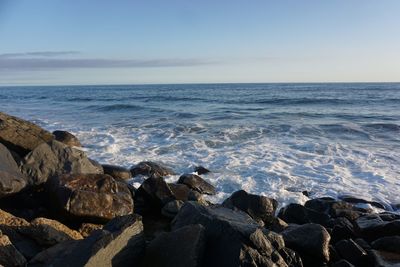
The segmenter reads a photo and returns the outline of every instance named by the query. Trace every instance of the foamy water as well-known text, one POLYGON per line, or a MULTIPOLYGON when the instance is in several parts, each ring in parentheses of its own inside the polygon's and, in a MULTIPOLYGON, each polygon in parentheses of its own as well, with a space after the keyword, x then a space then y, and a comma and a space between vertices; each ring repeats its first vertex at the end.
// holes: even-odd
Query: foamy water
MULTIPOLYGON (((203 165, 213 172, 203 177, 217 187, 219 193, 210 200, 220 201, 239 189, 276 198, 282 204, 293 202, 302 203, 309 199, 300 192, 306 190, 312 193, 310 197, 350 195, 380 202, 390 210, 394 204, 400 203, 400 84, 225 84, 221 85, 174 85, 67 87, 34 87, 0 88, 0 110, 36 122, 48 130, 65 129, 75 133, 84 145, 88 155, 102 163, 118 164, 127 167, 144 160, 158 161, 170 166, 178 173, 191 172, 194 166, 203 165)), ((167 177, 167 181, 176 181, 179 176, 167 177)), ((142 182, 140 177, 133 182, 142 182)))

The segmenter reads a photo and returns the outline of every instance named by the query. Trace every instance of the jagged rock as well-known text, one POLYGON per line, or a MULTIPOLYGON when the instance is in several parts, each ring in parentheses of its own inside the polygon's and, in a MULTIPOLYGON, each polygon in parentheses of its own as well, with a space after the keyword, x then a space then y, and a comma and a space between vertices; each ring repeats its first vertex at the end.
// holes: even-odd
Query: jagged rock
POLYGON ((26 264, 26 260, 24 256, 17 250, 11 242, 7 235, 3 235, 0 231, 0 265, 8 267, 8 266, 12 267, 13 266, 25 266, 26 264))
POLYGON ((175 198, 175 199, 183 201, 197 201, 201 202, 202 200, 202 196, 199 192, 191 190, 189 187, 183 184, 180 184, 168 183, 168 185, 172 192, 175 198))
POLYGON ((10 195, 14 194, 20 191, 27 185, 26 178, 20 171, 11 153, 5 146, 0 143, 0 198, 10 195))
POLYGON ((198 175, 207 174, 207 173, 212 172, 206 168, 202 166, 196 166, 194 170, 198 175))
POLYGON ((28 235, 41 245, 46 246, 51 246, 67 240, 78 240, 83 238, 81 234, 78 232, 69 228, 61 223, 57 221, 45 218, 35 218, 31 223, 30 227, 23 232, 28 235))
POLYGON ((210 184, 204 180, 204 179, 197 175, 193 174, 185 174, 179 177, 178 183, 187 185, 190 188, 202 194, 215 195, 216 193, 215 187, 210 184))
POLYGON ((55 210, 61 215, 71 218, 93 222, 104 222, 118 216, 126 215, 133 212, 133 200, 130 191, 125 183, 117 180, 110 176, 105 174, 77 174, 73 175, 69 174, 50 178, 47 185, 47 190, 49 194, 55 210))
POLYGON ((279 254, 272 258, 274 248, 257 223, 248 215, 241 211, 233 210, 217 205, 205 207, 195 202, 188 202, 184 204, 175 218, 172 223, 172 229, 175 230, 187 225, 196 224, 202 224, 205 228, 206 244, 203 261, 203 266, 247 266, 246 263, 250 266, 271 266, 275 263, 278 266, 283 265, 283 261, 279 254))
POLYGON ((65 174, 85 174, 89 173, 96 174, 102 173, 102 171, 89 160, 84 152, 77 149, 71 148, 57 141, 52 141, 49 143, 43 143, 37 147, 25 157, 22 163, 21 169, 24 174, 30 178, 30 184, 37 185, 45 183, 49 178, 65 174))
POLYGON ((292 203, 280 209, 278 217, 288 223, 302 224, 311 223, 315 223, 323 225, 327 225, 330 218, 330 216, 324 213, 313 210, 305 207, 299 204, 292 203))
POLYGON ((131 172, 133 177, 139 175, 144 175, 149 177, 153 176, 154 177, 161 177, 169 175, 175 175, 174 171, 169 168, 157 163, 148 161, 144 161, 146 162, 141 162, 135 166, 130 169, 131 172))
POLYGON ((117 179, 127 180, 133 177, 131 173, 130 170, 122 167, 113 165, 103 164, 102 167, 104 171, 104 174, 108 174, 117 179))
POLYGON ((0 143, 4 144, 7 148, 18 153, 20 156, 24 156, 31 151, 41 144, 53 140, 53 136, 51 133, 32 123, 10 115, 0 112, 0 143))
POLYGON ((90 234, 96 230, 102 229, 103 225, 99 224, 87 223, 82 223, 78 231, 84 238, 88 237, 90 234))
POLYGON ((144 266, 158 267, 156 266, 165 267, 200 267, 202 263, 202 259, 205 246, 205 231, 203 226, 198 224, 193 225, 188 225, 171 232, 159 234, 153 241, 151 241, 146 250, 146 254, 144 260, 144 266))
POLYGON ((38 254, 30 262, 30 266, 91 266, 95 267, 102 266, 127 266, 138 261, 144 252, 145 241, 143 234, 143 227, 140 216, 132 214, 126 216, 116 217, 104 226, 103 230, 96 230, 88 237, 84 239, 62 242, 38 254))
POLYGON ((400 218, 400 214, 393 213, 389 212, 382 212, 384 213, 379 213, 379 217, 384 221, 388 221, 399 220, 400 218))
POLYGON ((66 131, 62 131, 58 130, 56 131, 54 131, 53 134, 56 140, 63 143, 68 146, 71 147, 82 147, 81 143, 80 142, 76 136, 66 131))
POLYGON ((279 252, 281 256, 284 260, 286 263, 288 267, 303 267, 303 264, 300 256, 294 251, 290 249, 285 247, 286 248, 281 249, 279 252))
POLYGON ((389 236, 381 238, 378 239, 372 242, 371 245, 373 249, 378 250, 386 251, 400 254, 400 236, 396 235, 398 236, 389 236))
POLYGON ((367 260, 367 252, 360 246, 351 239, 347 239, 349 240, 342 240, 336 243, 335 246, 336 251, 338 252, 341 257, 342 258, 357 266, 364 266, 367 260))
POLYGON ((332 242, 335 243, 340 240, 345 239, 351 238, 355 236, 355 234, 353 225, 347 218, 343 217, 333 219, 329 222, 329 226, 333 226, 331 233, 332 242))
POLYGON ((236 208, 245 212, 249 215, 256 221, 262 224, 272 222, 278 203, 275 199, 269 198, 262 196, 252 194, 248 194, 245 190, 240 190, 235 192, 228 198, 222 203, 223 206, 231 209, 236 208))
POLYGON ((183 206, 184 202, 180 200, 173 200, 164 205, 164 206, 161 211, 161 214, 169 218, 174 218, 179 211, 182 206, 183 206))
POLYGON ((386 236, 400 235, 400 220, 387 221, 383 221, 379 216, 380 215, 372 214, 370 215, 362 216, 355 221, 357 229, 361 235, 363 237, 368 240, 374 240, 386 236))
POLYGON ((300 254, 303 262, 306 266, 311 263, 318 263, 329 262, 329 246, 330 236, 326 229, 322 226, 317 224, 310 223, 301 225, 294 226, 294 225, 287 228, 281 233, 285 241, 286 246, 294 250, 300 254))

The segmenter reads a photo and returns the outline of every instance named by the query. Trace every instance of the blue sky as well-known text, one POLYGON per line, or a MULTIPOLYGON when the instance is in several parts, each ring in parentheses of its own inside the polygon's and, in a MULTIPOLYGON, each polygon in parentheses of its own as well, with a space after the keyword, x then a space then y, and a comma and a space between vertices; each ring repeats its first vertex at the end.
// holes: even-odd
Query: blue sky
POLYGON ((192 83, 215 82, 326 82, 349 81, 400 81, 400 0, 369 0, 317 1, 283 0, 271 1, 179 0, 115 1, 89 0, 82 1, 74 0, 0 0, 0 84, 114 84, 137 83, 192 83))

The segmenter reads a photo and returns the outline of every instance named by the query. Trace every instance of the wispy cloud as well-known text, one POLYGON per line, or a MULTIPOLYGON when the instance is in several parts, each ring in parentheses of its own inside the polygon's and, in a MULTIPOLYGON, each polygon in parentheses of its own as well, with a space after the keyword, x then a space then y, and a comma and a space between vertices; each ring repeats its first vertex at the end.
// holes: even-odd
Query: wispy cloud
POLYGON ((69 51, 55 52, 48 51, 44 52, 36 52, 16 53, 0 54, 0 70, 20 71, 27 70, 44 70, 67 69, 90 68, 141 68, 164 67, 179 67, 207 65, 220 63, 218 61, 212 60, 189 58, 180 58, 144 59, 117 59, 95 58, 69 58, 68 55, 76 55, 80 53, 76 51, 69 51))

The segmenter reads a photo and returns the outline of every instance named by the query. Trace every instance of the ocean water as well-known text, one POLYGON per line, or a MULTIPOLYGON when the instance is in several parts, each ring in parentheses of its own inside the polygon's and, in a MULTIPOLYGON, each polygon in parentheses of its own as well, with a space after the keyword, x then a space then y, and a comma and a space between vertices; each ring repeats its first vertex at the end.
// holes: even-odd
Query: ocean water
MULTIPOLYGON (((30 120, 49 130, 64 129, 76 134, 83 144, 89 156, 103 163, 117 164, 128 167, 145 160, 161 162, 173 168, 177 173, 192 172, 195 165, 202 165, 213 171, 203 177, 217 187, 219 193, 211 198, 212 201, 221 201, 238 189, 275 198, 282 204, 293 202, 304 203, 308 198, 300 192, 308 190, 312 197, 327 196, 338 197, 349 195, 381 202, 390 210, 395 205, 400 203, 400 84, 391 83, 345 84, 217 84, 85 86, 23 87, 0 87, 0 111, 30 120)), ((137 185, 144 179, 138 176, 133 182, 137 185)), ((167 177, 168 181, 176 181, 178 176, 167 177)))

